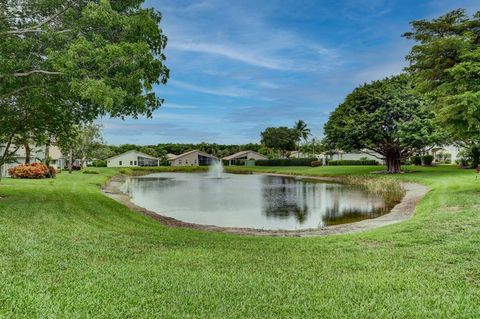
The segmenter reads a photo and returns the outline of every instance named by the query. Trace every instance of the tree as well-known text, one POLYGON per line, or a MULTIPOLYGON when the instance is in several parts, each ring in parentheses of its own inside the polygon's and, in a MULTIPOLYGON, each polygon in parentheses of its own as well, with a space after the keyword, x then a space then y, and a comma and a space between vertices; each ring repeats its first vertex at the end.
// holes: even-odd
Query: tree
MULTIPOLYGON (((77 125, 90 122, 99 116, 108 115, 115 117, 149 115, 164 102, 153 90, 154 84, 166 84, 170 72, 164 64, 165 58, 164 51, 167 39, 158 26, 162 15, 155 10, 142 7, 143 0, 99 0, 95 1, 85 0, 4 0, 0 5, 0 115, 15 110, 8 115, 11 123, 3 127, 0 143, 11 145, 16 135, 28 132, 42 133, 50 138, 68 135, 68 130, 77 125)), ((8 154, 4 152, 0 159, 6 158, 8 154)))
MULTIPOLYGON (((406 38, 415 40, 417 42, 406 59, 411 63, 407 70, 414 75, 418 90, 427 95, 430 108, 435 111, 437 120, 449 133, 452 138, 470 148, 476 148, 480 143, 479 135, 480 129, 480 10, 470 18, 463 9, 458 9, 432 20, 418 20, 411 23, 412 31, 404 34, 406 38)), ((478 163, 480 158, 476 157, 474 162, 478 163)), ((479 154, 480 148, 472 153, 479 154)))
POLYGON ((68 134, 61 137, 57 142, 59 146, 64 154, 69 154, 69 170, 71 173, 71 166, 74 160, 78 159, 82 168, 84 165, 85 161, 94 159, 97 149, 104 144, 101 133, 101 128, 98 124, 88 124, 77 126, 71 130, 68 134))
POLYGON ((366 84, 354 90, 346 99, 331 115, 325 126, 325 141, 329 148, 346 151, 364 150, 380 154, 384 157, 387 164, 387 172, 392 173, 399 173, 401 161, 429 146, 433 146, 441 141, 443 136, 432 121, 433 114, 422 109, 422 100, 414 91, 409 79, 405 74, 366 84))
POLYGON ((299 134, 297 130, 286 127, 270 127, 261 133, 261 144, 268 148, 278 149, 281 150, 283 156, 285 156, 286 152, 295 150, 297 142, 299 138, 299 134))
POLYGON ((304 142, 306 142, 311 134, 311 132, 306 123, 302 120, 297 120, 299 121, 295 122, 294 129, 297 131, 299 139, 303 139, 304 142))

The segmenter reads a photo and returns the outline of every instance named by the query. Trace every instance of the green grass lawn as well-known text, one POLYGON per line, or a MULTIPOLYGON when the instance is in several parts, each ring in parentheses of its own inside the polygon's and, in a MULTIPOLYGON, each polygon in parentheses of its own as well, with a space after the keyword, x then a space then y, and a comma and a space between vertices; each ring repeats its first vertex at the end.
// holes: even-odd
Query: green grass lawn
MULTIPOLYGON (((431 187, 431 192, 421 201, 412 220, 362 233, 327 237, 289 238, 250 237, 165 227, 156 221, 133 212, 103 195, 99 189, 109 176, 117 174, 115 169, 96 169, 102 174, 62 173, 54 180, 24 180, 2 179, 0 190, 0 317, 31 318, 187 318, 238 318, 242 317, 273 318, 476 318, 480 317, 480 182, 472 171, 443 166, 434 168, 411 168, 416 172, 392 177, 420 182, 431 187)), ((325 167, 313 168, 285 167, 263 168, 258 171, 320 175, 364 174, 379 167, 325 167)))

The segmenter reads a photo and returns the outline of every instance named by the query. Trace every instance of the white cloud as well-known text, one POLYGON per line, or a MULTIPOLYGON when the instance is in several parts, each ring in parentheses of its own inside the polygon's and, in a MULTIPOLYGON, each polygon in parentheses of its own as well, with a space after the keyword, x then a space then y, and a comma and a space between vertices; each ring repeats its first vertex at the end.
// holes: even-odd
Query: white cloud
POLYGON ((176 80, 170 80, 169 83, 177 87, 196 92, 220 96, 235 97, 233 98, 247 97, 253 95, 254 93, 253 91, 239 87, 229 86, 231 87, 213 88, 209 88, 176 80))

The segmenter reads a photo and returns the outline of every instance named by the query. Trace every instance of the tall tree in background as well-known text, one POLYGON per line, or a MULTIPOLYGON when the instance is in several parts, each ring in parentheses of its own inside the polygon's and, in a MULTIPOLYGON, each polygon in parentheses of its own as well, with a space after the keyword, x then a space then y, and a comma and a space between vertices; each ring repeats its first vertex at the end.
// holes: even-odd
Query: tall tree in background
MULTIPOLYGON (((164 102, 153 90, 154 85, 168 82, 169 70, 164 64, 165 59, 164 50, 167 40, 159 26, 161 14, 155 10, 142 8, 143 0, 22 0, 5 0, 0 3, 0 114, 9 113, 7 125, 2 128, 0 144, 12 144, 17 135, 22 135, 25 131, 40 132, 53 138, 68 135, 69 128, 92 121, 99 116, 108 115, 115 117, 149 115, 164 102), (45 121, 35 120, 44 116, 45 121), (32 121, 24 121, 27 116, 32 121)), ((0 155, 0 159, 8 157, 8 149, 0 155)))
POLYGON ((480 144, 480 11, 469 18, 464 9, 458 9, 432 20, 418 20, 411 23, 412 31, 404 34, 406 38, 415 40, 416 42, 407 58, 410 63, 408 69, 415 77, 418 91, 426 94, 431 108, 435 111, 437 121, 448 130, 450 134, 458 143, 473 150, 473 161, 475 166, 479 164, 480 144))
POLYGON ((294 129, 298 132, 299 140, 303 139, 304 142, 307 142, 308 138, 311 134, 311 130, 308 127, 306 123, 302 120, 299 120, 295 122, 294 129))
POLYGON ((383 155, 387 165, 387 172, 392 173, 399 173, 402 160, 411 156, 427 147, 432 146, 442 141, 443 135, 432 122, 432 113, 422 109, 422 101, 415 93, 407 76, 401 75, 361 86, 348 95, 345 100, 331 115, 325 126, 325 142, 329 149, 335 149, 345 151, 357 151, 364 150, 383 155))

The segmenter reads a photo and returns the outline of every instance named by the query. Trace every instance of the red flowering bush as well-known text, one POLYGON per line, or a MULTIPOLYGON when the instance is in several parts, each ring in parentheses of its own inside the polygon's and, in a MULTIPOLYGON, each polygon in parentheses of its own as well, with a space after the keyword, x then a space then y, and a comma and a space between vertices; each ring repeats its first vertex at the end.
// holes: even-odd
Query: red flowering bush
POLYGON ((34 163, 30 164, 21 164, 9 169, 9 173, 11 177, 18 178, 24 178, 35 179, 55 177, 57 171, 52 167, 48 167, 47 165, 40 163, 34 163))

